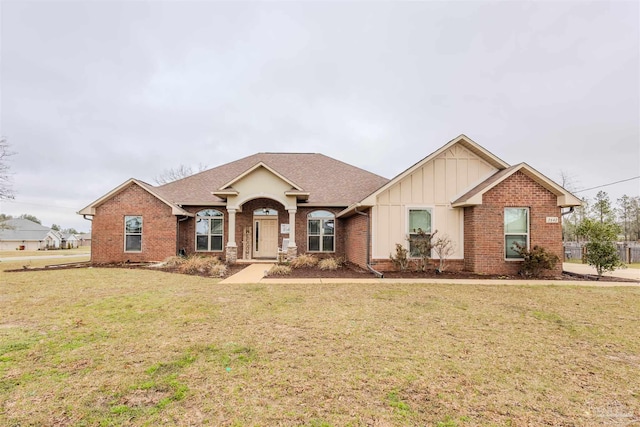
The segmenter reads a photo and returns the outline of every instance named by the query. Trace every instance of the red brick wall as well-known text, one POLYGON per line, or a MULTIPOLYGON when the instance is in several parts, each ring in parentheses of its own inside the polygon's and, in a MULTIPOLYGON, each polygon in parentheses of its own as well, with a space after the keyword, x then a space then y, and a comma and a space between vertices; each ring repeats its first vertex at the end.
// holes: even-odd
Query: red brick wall
MULTIPOLYGON (((513 260, 505 261, 504 224, 504 207, 529 207, 530 237, 530 248, 537 245, 555 254, 562 260, 562 231, 560 222, 547 224, 546 217, 561 217, 561 210, 557 205, 557 197, 552 193, 521 172, 517 172, 483 195, 483 205, 464 208, 464 266, 465 270, 488 274, 517 274, 521 267, 521 261, 513 260)), ((547 273, 553 275, 561 274, 562 266, 560 262, 554 271, 547 273)))
MULTIPOLYGON (((355 214, 341 221, 344 239, 344 246, 345 250, 344 255, 346 260, 366 269, 367 261, 367 255, 368 229, 369 217, 359 214, 355 214)), ((367 213, 369 216, 370 210, 367 213)))
POLYGON ((92 263, 98 263, 159 261, 176 254, 176 218, 171 212, 171 208, 134 183, 96 208, 96 212, 92 222, 92 263), (126 215, 139 215, 143 217, 142 252, 124 252, 124 219, 126 215))

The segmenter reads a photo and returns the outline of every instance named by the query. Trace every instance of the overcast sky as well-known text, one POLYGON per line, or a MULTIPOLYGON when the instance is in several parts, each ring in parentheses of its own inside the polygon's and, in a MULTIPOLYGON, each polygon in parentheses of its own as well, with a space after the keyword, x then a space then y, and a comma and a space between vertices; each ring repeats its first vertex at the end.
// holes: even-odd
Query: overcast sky
MULTIPOLYGON (((1 1, 1 132, 17 153, 11 160, 16 200, 0 202, 0 212, 15 215, 30 212, 45 223, 88 230, 91 224, 74 213, 131 177, 151 183, 164 170, 184 165, 213 167, 261 151, 288 152, 318 152, 391 178, 462 133, 512 165, 523 161, 558 182, 561 170, 571 177, 576 190, 640 176, 640 14, 638 2, 510 2, 504 1, 342 2, 68 1, 1 1)), ((623 194, 638 196, 640 183, 637 179, 604 188, 614 200, 623 194)), ((598 190, 576 193, 592 198, 598 190)))

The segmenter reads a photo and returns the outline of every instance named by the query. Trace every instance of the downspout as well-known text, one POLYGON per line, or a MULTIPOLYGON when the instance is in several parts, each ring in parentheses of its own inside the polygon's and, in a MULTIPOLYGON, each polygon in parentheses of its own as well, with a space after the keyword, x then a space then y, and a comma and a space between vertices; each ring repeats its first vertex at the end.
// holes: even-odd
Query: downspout
MULTIPOLYGON (((180 238, 180 222, 184 221, 190 218, 189 216, 184 216, 182 219, 178 218, 178 220, 176 224, 176 253, 177 255, 181 255, 180 253, 181 251, 182 250, 178 249, 180 238)), ((182 254, 182 255, 186 255, 187 254, 182 254)))
POLYGON ((370 262, 370 256, 371 234, 371 227, 369 219, 369 215, 363 212, 357 211, 357 205, 354 209, 354 212, 367 218, 367 238, 366 261, 366 266, 375 276, 379 278, 383 278, 383 273, 378 271, 373 268, 370 262))
POLYGON ((574 212, 575 208, 574 206, 571 206, 569 210, 570 211, 562 212, 561 211, 561 216, 564 216, 570 214, 574 212))

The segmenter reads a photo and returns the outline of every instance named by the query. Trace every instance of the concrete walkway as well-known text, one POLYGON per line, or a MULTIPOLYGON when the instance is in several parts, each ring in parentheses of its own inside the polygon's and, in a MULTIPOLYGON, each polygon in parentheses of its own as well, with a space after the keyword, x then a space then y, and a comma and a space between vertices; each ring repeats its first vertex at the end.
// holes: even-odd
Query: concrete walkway
MULTIPOLYGON (((608 272, 603 274, 603 276, 616 277, 634 280, 640 282, 640 269, 634 268, 624 268, 622 269, 618 269, 612 272, 608 272)), ((591 275, 597 275, 596 269, 588 264, 563 263, 563 270, 569 272, 580 274, 591 275)))
MULTIPOLYGON (((460 279, 456 280, 446 279, 382 279, 373 277, 365 279, 335 278, 301 278, 273 277, 265 278, 265 274, 274 264, 251 264, 239 272, 221 281, 220 284, 246 284, 250 283, 273 284, 313 284, 346 283, 371 284, 408 283, 456 284, 487 285, 516 285, 525 286, 534 285, 545 286, 554 285, 608 287, 640 287, 640 283, 624 282, 589 281, 557 280, 513 280, 491 279, 460 279)), ((570 264, 574 266, 582 267, 582 264, 570 264)), ((627 269, 636 271, 639 269, 627 269)))
POLYGON ((222 284, 231 284, 254 283, 259 283, 264 277, 266 272, 270 270, 274 264, 272 263, 259 263, 255 264, 252 264, 235 274, 225 279, 220 282, 222 284))

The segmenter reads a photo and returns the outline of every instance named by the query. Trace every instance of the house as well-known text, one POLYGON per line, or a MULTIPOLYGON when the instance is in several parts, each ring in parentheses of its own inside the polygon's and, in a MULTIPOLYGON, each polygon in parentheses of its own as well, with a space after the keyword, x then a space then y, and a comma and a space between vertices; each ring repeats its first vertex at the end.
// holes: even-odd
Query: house
POLYGON ((82 233, 76 236, 78 239, 79 247, 90 247, 91 245, 91 233, 82 233))
POLYGON ((61 247, 64 248, 68 249, 77 248, 79 247, 80 240, 77 236, 77 235, 70 233, 64 233, 63 232, 62 237, 61 247))
POLYGON ((62 235, 58 232, 47 227, 30 220, 17 218, 19 219, 10 219, 3 222, 3 227, 0 231, 0 250, 32 250, 57 249, 61 247, 62 235))
POLYGON ((514 241, 531 248, 536 244, 562 257, 561 209, 581 205, 579 199, 525 163, 511 166, 464 135, 460 135, 390 180, 321 154, 285 153, 258 153, 161 186, 152 186, 133 177, 81 210, 79 214, 92 218, 92 263, 157 261, 176 254, 202 254, 219 256, 229 263, 255 259, 276 259, 280 251, 290 259, 302 253, 338 256, 363 267, 385 272, 393 268, 390 258, 398 242, 414 253, 408 238, 419 232, 447 236, 453 244, 454 251, 448 261, 450 268, 485 273, 513 274, 520 269, 521 260, 513 249, 514 241))

